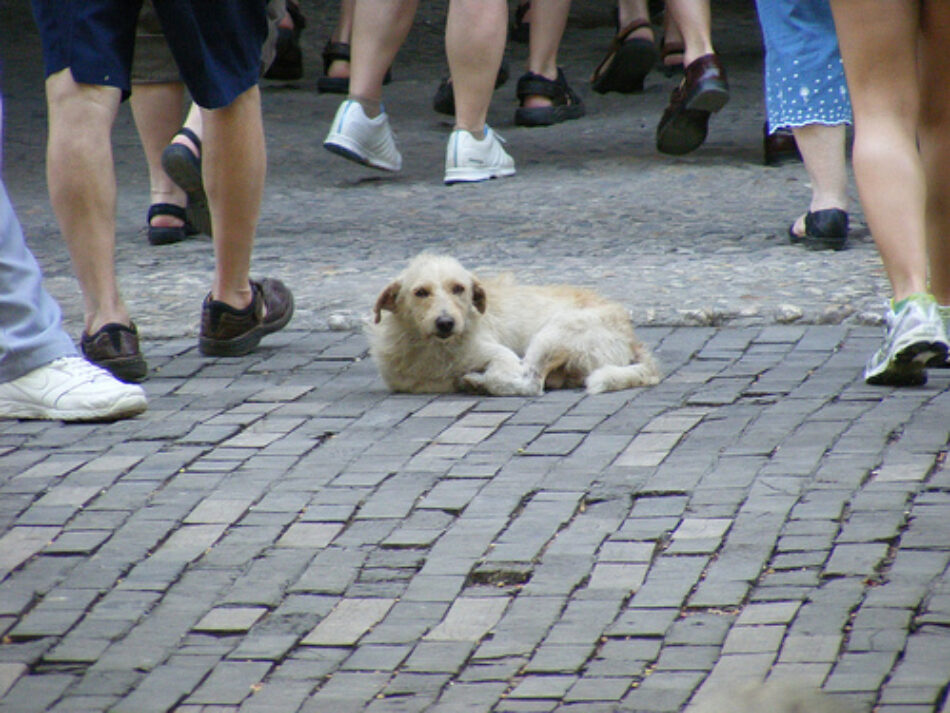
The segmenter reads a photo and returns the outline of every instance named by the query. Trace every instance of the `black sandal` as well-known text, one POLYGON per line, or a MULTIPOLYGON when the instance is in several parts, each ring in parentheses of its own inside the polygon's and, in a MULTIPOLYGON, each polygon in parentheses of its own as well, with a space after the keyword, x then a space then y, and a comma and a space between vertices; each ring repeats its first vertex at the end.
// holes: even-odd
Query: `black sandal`
POLYGON ((164 245, 184 241, 191 232, 185 209, 179 205, 168 203, 157 203, 151 205, 147 212, 147 226, 148 240, 151 245, 164 245), (170 216, 184 221, 181 226, 151 226, 151 220, 158 215, 170 216))
POLYGON ((557 80, 552 80, 529 71, 519 79, 517 86, 517 96, 521 104, 528 96, 543 96, 552 100, 552 106, 534 107, 520 106, 515 113, 515 124, 522 126, 545 126, 579 118, 585 115, 586 111, 582 100, 568 85, 562 69, 558 68, 557 80))
POLYGON ((591 79, 592 88, 599 93, 617 92, 622 93, 634 93, 643 91, 645 77, 655 65, 659 57, 654 41, 643 38, 628 38, 634 32, 646 27, 653 28, 648 20, 640 19, 629 23, 619 31, 612 41, 605 57, 593 72, 591 79))
POLYGON ((265 79, 282 80, 297 80, 303 77, 303 57, 300 42, 300 36, 307 23, 297 3, 293 0, 286 0, 286 11, 291 17, 293 24, 293 28, 277 27, 278 33, 274 59, 264 75, 265 79))
POLYGON ((664 39, 661 45, 660 56, 660 60, 663 72, 667 77, 671 77, 684 71, 683 57, 685 52, 685 44, 682 42, 676 42, 672 41, 668 42, 664 39), (675 58, 672 62, 667 62, 669 58, 675 58), (674 61, 677 54, 679 57, 679 61, 674 61))
POLYGON ((842 250, 846 248, 849 223, 848 212, 837 208, 830 208, 806 213, 804 224, 805 228, 805 235, 800 235, 795 232, 795 222, 788 229, 789 238, 792 244, 802 243, 805 247, 814 250, 842 250))
MULTIPOLYGON (((323 68, 324 76, 319 78, 317 82, 318 93, 349 94, 349 77, 332 77, 326 76, 333 62, 338 61, 350 62, 351 56, 351 46, 347 43, 328 40, 322 52, 323 68)), ((384 85, 389 84, 392 80, 391 70, 387 70, 383 80, 384 85)))
MULTIPOLYGON (((201 159, 189 147, 179 143, 171 143, 163 150, 161 158, 162 167, 175 184, 185 191, 188 199, 187 212, 189 221, 196 231, 210 236, 212 234, 211 221, 207 198, 203 185, 201 159)), ((187 137, 195 146, 201 153, 201 140, 193 131, 183 126, 176 134, 187 137)))

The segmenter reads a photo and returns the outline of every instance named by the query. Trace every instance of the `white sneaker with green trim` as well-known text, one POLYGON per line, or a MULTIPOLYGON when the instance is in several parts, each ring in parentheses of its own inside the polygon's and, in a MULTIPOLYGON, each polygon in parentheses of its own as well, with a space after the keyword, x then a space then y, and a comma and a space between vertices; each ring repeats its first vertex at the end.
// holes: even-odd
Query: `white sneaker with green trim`
POLYGON ((390 126, 387 114, 383 111, 377 116, 371 119, 366 115, 361 104, 354 100, 345 100, 339 107, 323 145, 327 150, 355 162, 377 169, 394 172, 400 171, 402 166, 402 157, 396 146, 393 132, 390 126))
POLYGON ((865 369, 865 381, 869 384, 899 386, 925 384, 927 376, 924 368, 945 362, 950 348, 945 327, 932 296, 925 294, 915 294, 903 301, 897 312, 891 304, 885 315, 885 337, 883 346, 871 356, 865 369))
POLYGON ((78 356, 59 358, 20 377, 0 384, 0 418, 37 419, 72 421, 111 421, 133 416, 145 411, 147 407, 146 394, 140 386, 119 381, 108 372, 78 356))
POLYGON ((486 124, 482 139, 476 139, 468 130, 456 129, 450 135, 446 151, 444 183, 448 185, 461 182, 477 182, 515 174, 515 166, 513 158, 506 152, 503 146, 504 140, 486 124))

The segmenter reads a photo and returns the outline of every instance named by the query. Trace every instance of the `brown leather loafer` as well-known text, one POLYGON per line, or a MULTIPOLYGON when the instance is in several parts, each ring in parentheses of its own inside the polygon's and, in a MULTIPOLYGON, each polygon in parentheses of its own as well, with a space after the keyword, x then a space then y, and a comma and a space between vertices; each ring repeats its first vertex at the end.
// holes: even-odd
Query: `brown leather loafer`
POLYGON ((130 383, 141 382, 147 377, 147 364, 140 350, 137 329, 133 322, 129 327, 118 323, 110 323, 105 325, 92 335, 82 332, 80 343, 80 348, 83 355, 87 360, 109 371, 119 380, 130 383))
POLYGON ((293 295, 280 280, 264 278, 259 282, 251 281, 253 296, 251 304, 239 310, 223 302, 212 300, 210 293, 203 302, 199 345, 200 352, 209 356, 242 356, 252 351, 264 336, 282 329, 289 322, 294 310, 293 295))
POLYGON ((729 89, 725 72, 715 54, 709 54, 696 59, 686 67, 683 80, 672 92, 670 102, 663 115, 657 129, 656 144, 660 152, 673 155, 686 154, 701 146, 707 135, 708 121, 711 114, 718 111, 729 101, 729 89))
POLYGON ((780 128, 769 134, 767 123, 763 127, 763 140, 764 162, 766 166, 778 166, 786 163, 802 161, 801 156, 792 130, 787 128, 780 128))

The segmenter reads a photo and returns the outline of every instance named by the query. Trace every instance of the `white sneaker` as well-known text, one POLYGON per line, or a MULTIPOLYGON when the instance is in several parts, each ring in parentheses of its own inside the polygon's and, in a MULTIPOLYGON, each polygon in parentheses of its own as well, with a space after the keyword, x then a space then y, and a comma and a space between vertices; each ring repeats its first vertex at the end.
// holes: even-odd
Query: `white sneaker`
MULTIPOLYGON (((945 330, 948 336, 950 336, 950 305, 938 305, 937 310, 943 321, 945 330)), ((950 369, 950 353, 948 353, 947 357, 942 364, 937 364, 936 368, 950 369)))
POLYGON ((950 346, 945 328, 933 297, 926 294, 915 294, 905 300, 899 311, 895 312, 891 305, 885 315, 885 340, 881 348, 870 357, 865 370, 865 379, 868 384, 897 386, 906 385, 920 385, 926 383, 925 367, 941 365, 946 359, 950 346))
POLYGON ((78 356, 70 356, 57 359, 14 380, 0 384, 0 418, 37 419, 72 421, 107 421, 130 417, 145 411, 147 404, 145 393, 140 386, 119 381, 108 372, 78 356))
POLYGON ((372 119, 368 118, 359 102, 352 100, 345 100, 339 107, 323 146, 328 150, 350 160, 375 168, 395 172, 401 170, 402 158, 395 144, 394 137, 386 112, 372 119))
POLYGON ((515 174, 514 160, 503 148, 504 139, 486 125, 484 137, 479 141, 468 130, 455 129, 450 135, 446 151, 445 172, 444 183, 449 184, 460 182, 477 182, 499 177, 511 176, 515 174))

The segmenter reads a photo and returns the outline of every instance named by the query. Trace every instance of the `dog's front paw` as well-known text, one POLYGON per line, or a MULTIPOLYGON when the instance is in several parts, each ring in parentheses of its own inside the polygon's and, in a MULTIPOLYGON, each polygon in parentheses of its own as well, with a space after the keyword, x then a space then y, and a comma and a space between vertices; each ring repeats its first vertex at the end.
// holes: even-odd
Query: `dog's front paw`
POLYGON ((461 377, 461 385, 464 390, 480 393, 488 393, 485 374, 481 372, 470 372, 461 377))

